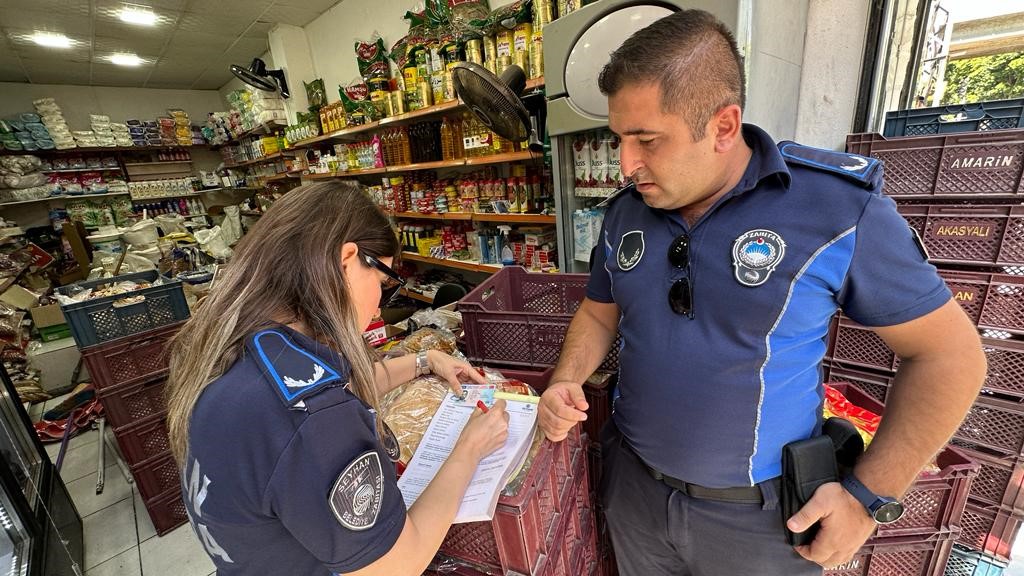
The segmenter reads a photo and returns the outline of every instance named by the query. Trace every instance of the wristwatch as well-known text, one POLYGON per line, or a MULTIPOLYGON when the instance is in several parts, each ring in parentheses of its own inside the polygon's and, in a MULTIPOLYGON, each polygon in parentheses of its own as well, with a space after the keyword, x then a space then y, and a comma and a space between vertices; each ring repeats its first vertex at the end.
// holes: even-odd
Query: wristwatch
POLYGON ((842 486, 862 504, 877 524, 882 525, 894 523, 901 519, 905 511, 903 504, 894 498, 876 495, 853 475, 849 474, 842 480, 842 486))
POLYGON ((415 373, 417 377, 429 374, 431 372, 429 362, 426 351, 421 351, 416 354, 415 361, 415 367, 416 371, 415 373))

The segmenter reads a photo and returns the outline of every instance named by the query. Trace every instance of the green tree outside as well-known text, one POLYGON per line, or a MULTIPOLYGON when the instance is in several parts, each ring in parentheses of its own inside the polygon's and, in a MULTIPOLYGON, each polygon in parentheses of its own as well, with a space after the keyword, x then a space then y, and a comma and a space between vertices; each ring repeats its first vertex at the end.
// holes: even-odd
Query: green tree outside
POLYGON ((972 103, 976 102, 1014 98, 1024 96, 1024 52, 1014 52, 952 61, 948 62, 945 73, 946 86, 942 100, 942 104, 972 103))

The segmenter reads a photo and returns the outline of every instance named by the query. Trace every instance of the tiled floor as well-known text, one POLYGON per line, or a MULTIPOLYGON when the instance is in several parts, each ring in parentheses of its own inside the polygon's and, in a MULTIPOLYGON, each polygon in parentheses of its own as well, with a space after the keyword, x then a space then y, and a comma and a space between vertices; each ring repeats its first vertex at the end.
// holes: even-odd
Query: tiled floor
MULTIPOLYGON (((109 448, 105 446, 105 486, 102 494, 95 495, 98 453, 101 444, 97 430, 90 430, 71 439, 61 467, 61 475, 83 520, 85 547, 84 564, 85 576, 206 576, 215 574, 214 566, 190 526, 186 524, 161 537, 157 537, 138 490, 126 479, 109 448)), ((34 406, 30 412, 34 420, 47 409, 59 403, 63 396, 34 406)), ((56 462, 59 442, 45 446, 52 460, 56 462)))

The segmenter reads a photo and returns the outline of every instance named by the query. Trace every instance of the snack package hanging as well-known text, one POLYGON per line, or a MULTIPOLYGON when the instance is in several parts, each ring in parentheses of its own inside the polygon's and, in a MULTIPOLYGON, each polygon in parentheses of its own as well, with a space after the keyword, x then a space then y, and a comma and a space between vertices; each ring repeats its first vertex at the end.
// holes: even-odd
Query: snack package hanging
POLYGON ((388 61, 388 54, 383 40, 376 32, 369 42, 357 41, 354 45, 360 75, 365 82, 369 82, 375 79, 388 79, 390 75, 390 67, 388 61))
POLYGON ((377 108, 369 98, 369 87, 360 79, 356 79, 346 87, 339 86, 339 95, 346 114, 347 125, 351 126, 360 125, 379 119, 379 112, 377 108))
POLYGON ((309 83, 303 82, 307 96, 310 109, 319 109, 327 104, 327 97, 323 79, 319 78, 309 83))

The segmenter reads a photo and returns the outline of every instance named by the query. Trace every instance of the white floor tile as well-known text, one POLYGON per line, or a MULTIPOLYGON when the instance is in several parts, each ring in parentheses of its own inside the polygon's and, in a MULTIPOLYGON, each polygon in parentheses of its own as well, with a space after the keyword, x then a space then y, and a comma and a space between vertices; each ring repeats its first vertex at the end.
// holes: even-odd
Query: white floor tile
POLYGON ((138 546, 136 546, 93 568, 89 569, 85 572, 85 576, 142 576, 141 565, 138 546))
POLYGON ((85 556, 84 561, 86 570, 97 566, 129 550, 138 546, 134 514, 133 503, 129 497, 122 501, 82 518, 85 544, 85 556))
MULTIPOLYGON (((98 451, 101 443, 96 440, 82 446, 69 447, 61 466, 60 474, 66 483, 79 479, 91 473, 96 474, 98 463, 98 451)), ((105 445, 105 467, 115 463, 115 454, 105 445)))
POLYGON ((84 517, 111 505, 131 497, 131 485, 129 485, 118 467, 114 465, 105 468, 105 484, 103 493, 99 495, 95 494, 95 488, 97 476, 95 472, 89 475, 70 482, 66 482, 67 489, 81 516, 84 517))
POLYGON ((138 542, 144 542, 156 536, 156 531, 150 518, 141 495, 137 487, 133 487, 135 518, 137 528, 138 542))
POLYGON ((140 544, 140 553, 144 575, 206 576, 215 571, 215 566, 209 558, 190 525, 186 524, 159 538, 152 538, 140 544))

